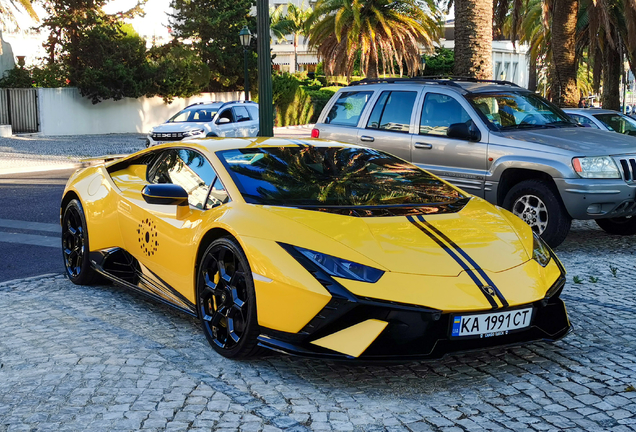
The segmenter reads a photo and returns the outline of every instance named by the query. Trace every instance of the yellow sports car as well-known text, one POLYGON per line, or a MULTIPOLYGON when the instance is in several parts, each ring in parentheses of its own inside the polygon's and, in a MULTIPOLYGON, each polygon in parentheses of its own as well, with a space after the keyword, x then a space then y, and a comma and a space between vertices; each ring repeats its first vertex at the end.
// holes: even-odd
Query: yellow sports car
POLYGON ((553 252, 518 217, 481 199, 469 195, 409 163, 380 151, 336 142, 254 138, 200 140, 162 145, 75 172, 66 186, 61 204, 63 257, 69 279, 77 284, 92 284, 103 278, 144 293, 199 318, 208 341, 223 356, 236 358, 254 355, 263 347, 287 353, 328 358, 377 360, 439 357, 450 352, 539 340, 557 340, 571 330, 565 307, 559 296, 565 283, 565 271, 553 252))

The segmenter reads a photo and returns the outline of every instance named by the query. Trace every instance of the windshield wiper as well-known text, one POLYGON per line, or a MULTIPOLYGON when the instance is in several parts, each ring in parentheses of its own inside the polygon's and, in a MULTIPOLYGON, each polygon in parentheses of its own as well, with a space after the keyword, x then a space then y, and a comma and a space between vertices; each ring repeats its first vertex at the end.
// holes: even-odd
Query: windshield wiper
POLYGON ((547 124, 556 127, 564 126, 568 127, 573 126, 571 127, 575 127, 578 125, 567 121, 554 121, 556 122, 551 122, 547 124))
POLYGON ((524 123, 520 123, 520 124, 504 126, 499 130, 527 129, 532 129, 537 128, 541 129, 550 128, 554 128, 558 127, 551 124, 538 124, 524 123))

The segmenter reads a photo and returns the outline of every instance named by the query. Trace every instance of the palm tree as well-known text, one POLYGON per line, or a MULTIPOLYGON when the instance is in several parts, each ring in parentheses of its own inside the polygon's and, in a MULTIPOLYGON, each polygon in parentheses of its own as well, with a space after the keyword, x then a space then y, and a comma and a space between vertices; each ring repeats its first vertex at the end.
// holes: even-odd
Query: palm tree
POLYGON ((16 12, 20 12, 22 10, 26 11, 31 18, 36 21, 38 20, 38 16, 33 8, 30 0, 0 0, 0 25, 5 27, 9 24, 13 24, 17 26, 17 21, 15 17, 16 12))
POLYGON ((577 82, 576 41, 576 30, 579 4, 578 0, 557 0, 552 2, 552 23, 551 27, 552 37, 552 41, 559 41, 556 43, 552 43, 552 57, 554 65, 555 91, 555 100, 560 107, 577 107, 580 97, 577 82))
POLYGON ((384 72, 394 72, 394 63, 398 68, 401 76, 405 64, 409 74, 413 74, 418 70, 420 63, 420 45, 430 50, 441 35, 441 18, 434 0, 421 1, 417 0, 319 0, 307 24, 310 28, 309 35, 309 46, 318 50, 319 55, 325 60, 325 69, 328 74, 344 75, 351 76, 357 54, 360 53, 360 66, 368 78, 378 78, 380 65, 384 72), (428 12, 422 9, 423 4, 428 12))
POLYGON ((455 62, 454 71, 456 75, 485 79, 492 79, 492 51, 493 29, 493 0, 455 0, 455 62))
POLYGON ((287 4, 287 12, 283 16, 282 12, 284 5, 279 6, 272 15, 272 23, 271 28, 276 37, 283 39, 288 34, 293 35, 294 51, 294 70, 298 71, 298 44, 299 36, 307 36, 307 22, 313 11, 310 7, 304 8, 304 4, 299 7, 292 3, 287 4))

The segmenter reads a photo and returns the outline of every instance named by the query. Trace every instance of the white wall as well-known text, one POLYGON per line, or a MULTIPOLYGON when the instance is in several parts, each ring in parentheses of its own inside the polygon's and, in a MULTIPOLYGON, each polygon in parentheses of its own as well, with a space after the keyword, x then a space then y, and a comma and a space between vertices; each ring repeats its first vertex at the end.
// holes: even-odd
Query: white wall
POLYGON ((165 104, 160 97, 148 98, 144 97, 137 99, 126 98, 118 101, 109 100, 93 105, 89 99, 81 96, 77 88, 38 88, 38 105, 41 134, 50 136, 61 135, 103 134, 116 133, 147 133, 152 127, 162 123, 174 114, 190 104, 201 101, 224 101, 239 100, 243 98, 243 92, 207 93, 185 99, 176 99, 170 104, 165 104))
MULTIPOLYGON (((513 82, 518 85, 527 88, 528 82, 529 64, 527 60, 528 45, 516 43, 513 47, 512 41, 492 41, 492 55, 493 79, 498 80, 505 80, 513 82), (508 73, 503 73, 506 65, 508 65, 508 73), (497 71, 497 66, 498 62, 500 66, 499 71, 497 71), (516 72, 514 69, 516 63, 516 72)), ((445 48, 454 49, 454 40, 449 40, 443 39, 439 44, 445 48)))

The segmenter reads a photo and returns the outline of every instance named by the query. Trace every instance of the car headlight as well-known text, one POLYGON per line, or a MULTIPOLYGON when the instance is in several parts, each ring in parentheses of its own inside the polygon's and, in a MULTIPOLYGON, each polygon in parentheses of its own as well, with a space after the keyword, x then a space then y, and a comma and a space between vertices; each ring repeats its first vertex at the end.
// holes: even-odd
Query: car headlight
POLYGON ((384 271, 328 255, 299 247, 294 246, 295 249, 327 273, 331 276, 371 283, 377 282, 384 273, 384 271))
POLYGON ((551 257, 551 253, 549 247, 545 243, 539 236, 539 235, 533 232, 533 260, 537 261, 542 267, 546 267, 550 261, 551 257))
POLYGON ((602 156, 600 157, 590 157, 572 158, 572 164, 574 169, 580 177, 587 178, 621 178, 619 170, 614 160, 608 156, 602 156))
POLYGON ((204 133, 204 130, 202 129, 195 129, 183 133, 184 138, 185 137, 196 136, 204 133))

